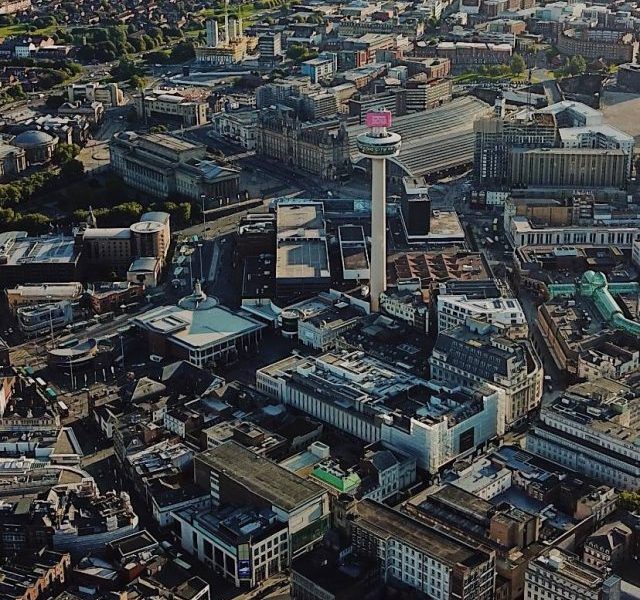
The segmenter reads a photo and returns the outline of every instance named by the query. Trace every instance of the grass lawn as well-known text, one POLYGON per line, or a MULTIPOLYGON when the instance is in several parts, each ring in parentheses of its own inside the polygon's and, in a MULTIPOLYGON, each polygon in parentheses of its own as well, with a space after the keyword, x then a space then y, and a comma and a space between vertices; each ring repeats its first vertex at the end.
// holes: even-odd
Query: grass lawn
POLYGON ((31 35, 50 35, 59 29, 63 29, 63 26, 58 25, 54 25, 39 29, 28 33, 26 24, 16 24, 14 25, 10 25, 0 26, 0 38, 3 38, 11 36, 21 35, 29 33, 31 35))

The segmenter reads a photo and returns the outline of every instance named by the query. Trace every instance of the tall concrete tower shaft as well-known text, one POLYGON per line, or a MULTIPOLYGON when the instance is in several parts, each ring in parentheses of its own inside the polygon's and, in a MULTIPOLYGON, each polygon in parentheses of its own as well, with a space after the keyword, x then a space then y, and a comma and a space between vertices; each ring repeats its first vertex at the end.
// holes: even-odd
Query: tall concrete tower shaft
POLYGON ((390 132, 386 129, 391 125, 391 114, 387 111, 367 113, 366 120, 369 131, 358 136, 357 143, 359 151, 366 157, 371 158, 372 178, 371 209, 371 250, 370 273, 370 303, 372 312, 378 312, 380 294, 386 290, 386 160, 391 157, 397 156, 400 150, 401 138, 398 134, 390 132))

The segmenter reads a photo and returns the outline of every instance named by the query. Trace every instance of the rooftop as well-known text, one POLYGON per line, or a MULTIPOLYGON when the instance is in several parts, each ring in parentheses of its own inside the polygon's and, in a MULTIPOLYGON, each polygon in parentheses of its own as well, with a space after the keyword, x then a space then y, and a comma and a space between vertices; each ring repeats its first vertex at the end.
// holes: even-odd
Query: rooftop
POLYGON ((54 264, 73 263, 77 261, 80 255, 76 247, 74 238, 60 235, 49 235, 38 237, 29 237, 27 232, 12 232, 0 233, 0 270, 3 265, 14 266, 28 264, 54 264))
POLYGON ((323 493, 322 488, 316 484, 301 478, 273 462, 256 454, 233 441, 229 441, 213 449, 204 452, 196 456, 196 460, 224 474, 241 486, 262 497, 273 505, 286 510, 292 510, 305 503, 320 497, 323 493))
POLYGON ((484 561, 490 559, 488 555, 463 544, 447 536, 445 532, 440 532, 396 510, 369 500, 364 500, 357 504, 357 514, 355 521, 358 525, 385 539, 398 539, 410 546, 450 566, 461 564, 469 567, 473 567, 484 561))

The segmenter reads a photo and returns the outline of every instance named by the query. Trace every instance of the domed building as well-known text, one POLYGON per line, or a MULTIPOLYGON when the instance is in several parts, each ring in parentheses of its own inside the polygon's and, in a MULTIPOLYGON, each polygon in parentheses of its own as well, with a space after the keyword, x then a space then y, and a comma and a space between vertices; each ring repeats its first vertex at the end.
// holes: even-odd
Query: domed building
POLYGON ((42 131, 36 130, 29 130, 17 135, 13 141, 13 145, 25 150, 27 162, 31 165, 49 162, 52 158, 54 150, 59 142, 59 138, 42 131))

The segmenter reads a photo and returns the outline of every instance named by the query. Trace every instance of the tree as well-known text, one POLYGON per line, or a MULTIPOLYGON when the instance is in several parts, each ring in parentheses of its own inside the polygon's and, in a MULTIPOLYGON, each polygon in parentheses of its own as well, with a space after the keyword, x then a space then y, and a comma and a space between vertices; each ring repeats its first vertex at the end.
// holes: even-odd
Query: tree
POLYGON ((292 44, 287 50, 287 57, 297 63, 317 57, 317 52, 306 47, 300 44, 292 44))
POLYGON ((636 491, 621 491, 618 500, 618 506, 623 509, 632 512, 636 512, 640 511, 640 490, 636 491))
POLYGON ((185 62, 191 60, 195 57, 195 52, 194 47, 192 42, 186 41, 182 41, 176 45, 171 52, 170 58, 173 63, 178 63, 185 62))
POLYGON ((74 159, 78 155, 80 151, 80 147, 76 144, 70 144, 60 143, 55 149, 53 153, 53 158, 54 162, 60 165, 64 165, 74 159))
POLYGON ((585 73, 587 66, 585 59, 581 55, 577 55, 571 57, 568 62, 568 68, 567 70, 570 75, 579 75, 585 73))
POLYGON ((526 68, 526 64, 522 56, 518 54, 514 54, 511 59, 510 64, 510 69, 513 75, 519 75, 523 73, 526 68))
POLYGON ((131 87, 137 90, 142 90, 145 88, 146 82, 144 77, 136 74, 129 79, 129 83, 131 87))
MULTIPOLYGON (((158 124, 160 125, 155 125, 150 128, 149 131, 151 133, 164 133, 168 131, 167 126, 163 124, 158 124)), ((169 211, 167 210, 167 212, 171 212, 169 211)))
POLYGON ((63 164, 61 171, 62 176, 69 179, 73 179, 81 177, 84 173, 85 170, 84 165, 80 160, 76 159, 72 159, 63 164))

